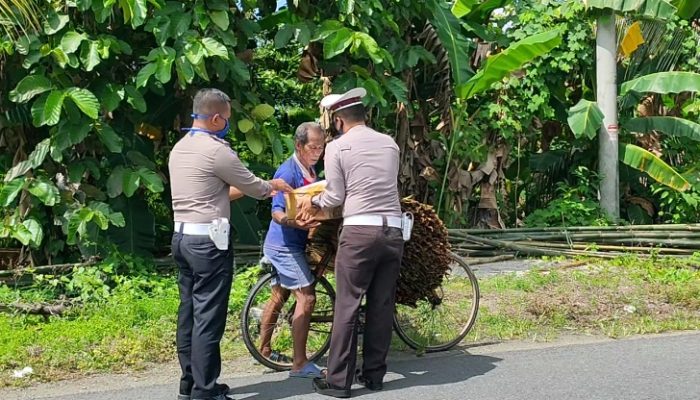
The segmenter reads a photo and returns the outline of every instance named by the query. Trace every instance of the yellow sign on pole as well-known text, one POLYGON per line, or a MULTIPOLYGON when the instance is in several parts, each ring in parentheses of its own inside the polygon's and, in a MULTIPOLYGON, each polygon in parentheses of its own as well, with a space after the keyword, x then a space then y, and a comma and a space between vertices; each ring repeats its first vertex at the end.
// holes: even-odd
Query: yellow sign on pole
POLYGON ((629 27, 623 39, 622 39, 620 47, 625 57, 628 57, 637 50, 638 47, 645 42, 641 29, 641 25, 638 20, 631 25, 629 27))

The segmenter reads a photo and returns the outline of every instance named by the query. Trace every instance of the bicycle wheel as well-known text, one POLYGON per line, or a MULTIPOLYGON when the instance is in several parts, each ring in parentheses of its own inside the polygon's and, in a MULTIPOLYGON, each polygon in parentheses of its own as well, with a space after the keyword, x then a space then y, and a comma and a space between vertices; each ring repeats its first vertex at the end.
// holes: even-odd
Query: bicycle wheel
MULTIPOLYGON (((269 304, 272 294, 271 282, 273 275, 269 273, 261 277, 251 291, 244 306, 241 317, 241 327, 243 340, 248 350, 255 359, 267 367, 278 371, 289 370, 292 366, 293 345, 291 324, 296 304, 293 293, 284 301, 278 312, 270 311, 273 317, 268 329, 269 346, 271 351, 271 355, 265 356, 261 351, 263 332, 262 316, 265 309, 269 304)), ((335 298, 335 293, 333 287, 325 278, 321 277, 315 282, 316 296, 316 303, 311 318, 309 333, 307 343, 307 356, 309 360, 315 361, 322 357, 330 346, 330 335, 333 318, 333 310, 335 298)))
POLYGON ((479 289, 477 279, 465 261, 454 253, 450 253, 452 260, 451 271, 444 279, 436 294, 441 301, 436 306, 425 300, 420 300, 415 308, 397 303, 394 315, 394 328, 400 339, 413 349, 429 352, 445 351, 457 345, 467 334, 476 320, 479 301, 479 289))

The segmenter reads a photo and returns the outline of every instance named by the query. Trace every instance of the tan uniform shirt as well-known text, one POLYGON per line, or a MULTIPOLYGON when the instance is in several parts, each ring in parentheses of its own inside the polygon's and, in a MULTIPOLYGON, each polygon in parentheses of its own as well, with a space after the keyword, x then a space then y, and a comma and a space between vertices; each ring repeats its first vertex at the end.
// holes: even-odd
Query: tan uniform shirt
POLYGON ((230 219, 230 210, 229 187, 234 186, 246 195, 259 199, 265 198, 272 190, 269 183, 255 176, 245 167, 226 141, 205 133, 188 133, 173 147, 169 159, 169 165, 174 222, 209 223, 216 218, 225 217, 230 219))
POLYGON ((324 165, 327 184, 326 190, 315 200, 323 208, 343 205, 343 218, 361 214, 369 214, 399 217, 401 213, 398 190, 399 148, 392 138, 363 125, 357 125, 327 145, 324 160, 324 165))

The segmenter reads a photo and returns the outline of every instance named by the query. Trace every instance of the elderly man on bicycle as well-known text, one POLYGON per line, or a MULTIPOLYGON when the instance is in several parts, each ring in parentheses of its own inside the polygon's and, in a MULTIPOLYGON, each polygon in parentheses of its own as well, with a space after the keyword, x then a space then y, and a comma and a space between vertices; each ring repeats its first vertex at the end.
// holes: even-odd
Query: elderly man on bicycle
MULTIPOLYGON (((260 351, 262 355, 275 361, 289 361, 287 356, 272 351, 271 340, 275 325, 281 310, 292 291, 296 299, 296 306, 292 322, 293 352, 292 368, 289 374, 291 377, 314 378, 323 376, 321 369, 307 359, 306 346, 311 317, 315 304, 314 278, 305 255, 308 234, 308 230, 318 224, 288 219, 283 193, 279 193, 272 200, 272 218, 262 251, 276 271, 276 278, 272 282, 272 295, 262 314, 260 351)), ((314 168, 324 150, 324 135, 320 125, 310 122, 304 122, 295 131, 295 153, 279 167, 274 177, 285 180, 293 189, 315 182, 317 178, 314 168)))

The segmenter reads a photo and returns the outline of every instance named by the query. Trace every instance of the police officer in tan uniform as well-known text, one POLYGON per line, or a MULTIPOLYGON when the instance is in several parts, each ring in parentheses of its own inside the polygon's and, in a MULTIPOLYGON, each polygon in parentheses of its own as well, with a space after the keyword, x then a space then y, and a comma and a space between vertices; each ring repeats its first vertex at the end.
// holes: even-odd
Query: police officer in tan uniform
POLYGON ((335 274, 337 289, 333 326, 326 378, 316 378, 313 383, 315 391, 321 394, 343 398, 350 397, 350 389, 355 377, 357 345, 357 326, 358 312, 362 299, 366 297, 366 320, 363 341, 363 363, 358 380, 371 390, 381 390, 387 369, 386 361, 391 339, 396 287, 404 244, 401 228, 401 212, 398 189, 399 149, 393 138, 365 126, 366 112, 361 100, 366 94, 365 89, 358 88, 341 95, 328 95, 320 103, 332 113, 332 122, 340 136, 327 145, 324 162, 327 186, 323 193, 301 202, 299 219, 310 220, 318 209, 343 206, 343 225, 335 261, 335 274))
POLYGON ((265 181, 253 175, 241 162, 224 138, 228 131, 231 114, 230 98, 218 89, 201 89, 193 100, 193 124, 189 131, 172 149, 169 160, 172 201, 174 216, 174 234, 172 240, 172 253, 179 270, 178 282, 180 295, 177 329, 177 352, 182 371, 178 400, 227 400, 228 386, 216 383, 221 371, 220 342, 224 331, 233 270, 233 250, 229 242, 230 201, 245 194, 258 199, 268 198, 277 191, 291 191, 291 187, 282 180, 265 181))

